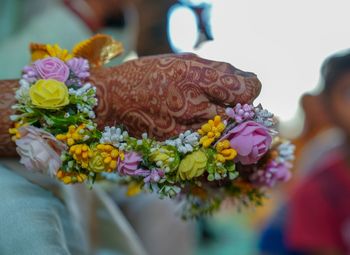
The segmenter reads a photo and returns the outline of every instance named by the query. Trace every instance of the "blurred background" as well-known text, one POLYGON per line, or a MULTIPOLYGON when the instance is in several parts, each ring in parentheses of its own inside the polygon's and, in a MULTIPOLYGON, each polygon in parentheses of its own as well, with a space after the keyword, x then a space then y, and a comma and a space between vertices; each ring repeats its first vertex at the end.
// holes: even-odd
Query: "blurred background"
MULTIPOLYGON (((188 254, 218 254, 256 254, 263 253, 261 246, 262 235, 271 221, 278 222, 276 217, 296 183, 326 152, 341 143, 342 139, 339 133, 335 132, 320 103, 320 99, 316 96, 320 90, 319 81, 321 63, 328 56, 337 51, 347 49, 350 44, 350 34, 347 29, 350 19, 348 12, 350 5, 348 1, 335 0, 331 1, 307 0, 282 1, 274 0, 256 1, 248 0, 44 0, 0 0, 0 79, 18 78, 18 70, 27 63, 29 56, 27 46, 29 42, 58 43, 69 49, 77 42, 99 32, 106 33, 123 42, 126 50, 122 57, 109 65, 114 65, 126 60, 142 56, 168 53, 193 52, 205 58, 228 62, 240 69, 256 73, 263 84, 263 89, 257 103, 261 103, 280 118, 280 129, 283 135, 293 140, 297 146, 295 170, 295 178, 286 185, 279 187, 269 194, 269 198, 263 207, 247 210, 243 214, 227 206, 221 212, 210 219, 202 219, 194 223, 191 241, 186 247, 188 254)), ((147 238, 141 238, 150 251, 152 245, 147 244, 147 238)), ((138 224, 132 217, 128 219, 133 224, 138 224)))

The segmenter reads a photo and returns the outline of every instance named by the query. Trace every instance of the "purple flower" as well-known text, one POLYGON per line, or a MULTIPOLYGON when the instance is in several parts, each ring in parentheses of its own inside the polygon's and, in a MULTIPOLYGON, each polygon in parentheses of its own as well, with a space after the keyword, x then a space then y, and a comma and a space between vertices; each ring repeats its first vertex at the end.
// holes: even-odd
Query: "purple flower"
POLYGON ((117 171, 122 175, 136 176, 140 176, 144 177, 144 182, 148 183, 149 182, 158 182, 164 175, 165 174, 163 170, 157 169, 147 170, 139 168, 139 164, 141 163, 142 159, 141 155, 135 152, 127 152, 126 154, 125 152, 124 160, 119 160, 117 168, 117 171))
POLYGON ((71 70, 77 77, 81 79, 85 79, 89 77, 90 76, 89 69, 89 64, 87 60, 82 58, 73 58, 69 60, 68 59, 67 64, 71 70))
POLYGON ((245 104, 242 106, 239 102, 235 107, 231 108, 227 108, 226 111, 227 116, 235 120, 236 123, 240 123, 247 120, 251 120, 253 119, 255 115, 254 106, 250 104, 245 104))
POLYGON ((22 78, 28 82, 29 83, 34 83, 38 78, 38 74, 36 70, 33 66, 25 66, 23 69, 23 73, 22 78))
POLYGON ((38 60, 33 64, 37 72, 42 79, 52 79, 64 82, 68 79, 70 71, 69 70, 68 66, 61 60, 57 58, 53 57, 49 57, 42 59, 38 60))
POLYGON ((232 148, 236 150, 238 154, 236 160, 240 162, 244 165, 255 164, 268 150, 272 142, 272 138, 267 128, 260 124, 253 121, 248 121, 240 124, 235 127, 227 132, 220 140, 221 141, 228 139, 232 148))
POLYGON ((160 181, 161 178, 164 177, 165 174, 163 170, 157 169, 153 169, 148 171, 147 172, 149 173, 145 173, 145 175, 144 182, 147 183, 152 182, 156 182, 160 181))
POLYGON ((274 186, 277 182, 283 182, 288 181, 291 177, 291 170, 290 172, 291 165, 286 162, 280 163, 277 162, 273 160, 267 165, 266 169, 261 169, 254 173, 251 177, 251 181, 260 186, 266 186, 270 187, 274 186))
POLYGON ((125 152, 124 160, 119 160, 117 168, 117 171, 122 175, 136 176, 140 174, 139 173, 137 170, 141 170, 139 168, 139 164, 140 164, 142 160, 142 156, 139 154, 135 152, 127 152, 126 154, 125 152))

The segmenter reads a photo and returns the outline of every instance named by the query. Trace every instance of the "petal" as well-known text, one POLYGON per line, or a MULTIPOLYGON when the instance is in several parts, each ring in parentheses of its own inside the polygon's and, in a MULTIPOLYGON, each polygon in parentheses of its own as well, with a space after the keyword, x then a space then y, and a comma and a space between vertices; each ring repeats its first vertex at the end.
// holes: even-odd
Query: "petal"
POLYGON ((255 133, 254 135, 253 133, 253 140, 254 140, 253 144, 255 145, 260 144, 266 140, 266 136, 255 133))
POLYGON ((253 146, 253 139, 251 139, 251 136, 238 136, 231 140, 230 143, 231 147, 237 151, 239 155, 243 156, 247 156, 251 151, 253 146))

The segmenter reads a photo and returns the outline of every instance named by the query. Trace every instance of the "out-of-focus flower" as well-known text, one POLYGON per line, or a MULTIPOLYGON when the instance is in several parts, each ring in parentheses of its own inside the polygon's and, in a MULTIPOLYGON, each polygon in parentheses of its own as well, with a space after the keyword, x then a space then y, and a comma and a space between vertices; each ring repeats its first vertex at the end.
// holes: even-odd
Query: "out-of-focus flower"
POLYGON ((16 90, 15 95, 16 100, 17 98, 18 103, 25 105, 27 105, 30 101, 29 91, 30 89, 30 85, 26 80, 22 79, 18 82, 20 83, 20 87, 16 90))
POLYGON ((283 182, 287 181, 291 178, 291 174, 292 175, 290 170, 291 166, 288 162, 280 163, 277 162, 273 160, 268 163, 268 164, 265 169, 261 169, 256 172, 251 176, 251 180, 258 185, 271 187, 275 185, 278 182, 283 182))
POLYGON ((72 55, 71 55, 67 49, 63 49, 57 44, 52 45, 48 44, 46 45, 47 55, 49 56, 58 58, 65 62, 72 58, 74 56, 72 55))
POLYGON ((238 154, 236 159, 244 165, 255 164, 268 150, 272 142, 272 138, 270 134, 268 129, 260 124, 253 121, 248 121, 242 123, 230 130, 222 137, 220 141, 226 140, 230 141, 231 148, 234 148, 238 154))
POLYGON ((270 128, 274 127, 277 122, 272 113, 265 109, 263 109, 262 105, 259 104, 255 109, 255 116, 254 121, 265 126, 266 127, 270 128))
POLYGON ((39 80, 32 86, 30 88, 29 92, 32 104, 38 108, 51 109, 57 109, 69 104, 68 90, 65 84, 56 80, 39 80))
POLYGON ((29 123, 24 123, 20 121, 21 122, 16 122, 14 125, 14 127, 9 129, 9 134, 10 134, 13 136, 11 137, 12 141, 16 141, 16 140, 21 138, 20 131, 19 129, 24 126, 27 126, 28 124, 29 123))
POLYGON ((30 65, 31 66, 25 66, 23 69, 22 79, 23 79, 29 83, 29 84, 33 83, 38 79, 39 75, 37 71, 34 67, 30 65))
POLYGON ((250 104, 245 104, 242 106, 239 102, 235 107, 226 109, 226 114, 231 118, 237 123, 240 123, 247 120, 251 120, 253 119, 255 115, 254 106, 250 104))
POLYGON ((293 161, 295 156, 294 155, 295 149, 295 145, 293 144, 289 141, 284 141, 277 147, 278 155, 276 159, 275 160, 280 163, 283 163, 287 161, 293 161))
POLYGON ((89 77, 90 76, 89 69, 89 63, 86 59, 82 58, 73 58, 67 61, 67 63, 70 69, 75 75, 76 76, 81 79, 85 79, 89 77))
POLYGON ((199 142, 206 148, 210 146, 216 139, 218 139, 225 128, 225 124, 221 121, 221 117, 217 115, 218 116, 215 116, 213 120, 209 120, 208 123, 204 124, 198 131, 198 133, 202 136, 199 142))
POLYGON ((136 182, 132 182, 128 185, 126 195, 129 196, 134 196, 138 195, 141 191, 141 183, 136 182))
POLYGON ((61 170, 58 170, 56 177, 61 181, 66 184, 82 183, 86 180, 88 176, 84 173, 72 172, 65 172, 61 170))
POLYGON ((62 152, 66 149, 66 146, 49 133, 41 129, 31 126, 22 126, 19 130, 21 139, 16 139, 17 151, 21 158, 20 162, 26 166, 26 168, 31 170, 49 174, 51 176, 55 175, 58 170, 61 166, 62 162, 60 157, 62 152))
POLYGON ((64 83, 68 78, 70 73, 69 68, 63 61, 55 57, 46 57, 48 58, 40 59, 33 63, 33 65, 39 77, 46 80, 51 79, 59 81, 64 83))
POLYGON ((237 151, 230 146, 230 141, 228 140, 222 140, 217 143, 216 146, 217 153, 215 157, 217 161, 222 162, 220 163, 225 163, 226 160, 233 160, 237 155, 237 151))
POLYGON ((181 161, 178 169, 178 173, 179 177, 183 180, 189 180, 193 178, 201 176, 204 172, 207 164, 207 157, 203 151, 199 150, 189 154, 181 161))
POLYGON ((165 174, 163 170, 159 169, 154 169, 145 171, 144 172, 142 175, 145 176, 144 181, 146 183, 154 182, 155 183, 160 181, 162 177, 164 177, 165 174))

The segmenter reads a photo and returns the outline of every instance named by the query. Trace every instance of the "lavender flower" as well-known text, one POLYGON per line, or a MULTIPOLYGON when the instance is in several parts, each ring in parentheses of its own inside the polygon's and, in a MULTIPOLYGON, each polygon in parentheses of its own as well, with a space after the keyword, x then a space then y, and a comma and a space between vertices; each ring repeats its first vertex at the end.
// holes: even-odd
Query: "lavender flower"
POLYGON ((23 69, 22 79, 23 79, 29 83, 34 83, 38 78, 38 73, 34 67, 32 66, 25 66, 23 69))
POLYGON ((139 154, 135 152, 129 152, 125 154, 125 156, 124 160, 120 160, 118 163, 117 171, 122 175, 136 176, 140 176, 144 177, 144 181, 145 183, 156 182, 160 181, 162 177, 164 177, 165 172, 163 170, 157 169, 147 170, 139 168, 139 164, 140 164, 142 160, 142 156, 139 154))
POLYGON ((266 169, 261 169, 254 173, 251 177, 251 181, 260 186, 265 186, 272 187, 278 182, 284 182, 288 181, 291 177, 291 173, 290 169, 292 165, 287 162, 280 163, 276 161, 272 160, 266 167, 266 169))
POLYGON ((87 60, 82 58, 73 58, 69 60, 68 59, 67 64, 70 69, 75 75, 77 77, 81 79, 85 79, 89 77, 90 76, 89 69, 89 64, 87 60))
POLYGON ((235 121, 235 122, 240 123, 247 120, 251 120, 253 119, 255 115, 254 106, 250 104, 245 104, 242 106, 239 102, 235 107, 226 109, 226 114, 235 121))
POLYGON ((164 178, 164 171, 159 169, 153 169, 149 171, 146 171, 149 173, 146 173, 144 180, 145 183, 154 182, 158 182, 160 181, 163 176, 164 178))

